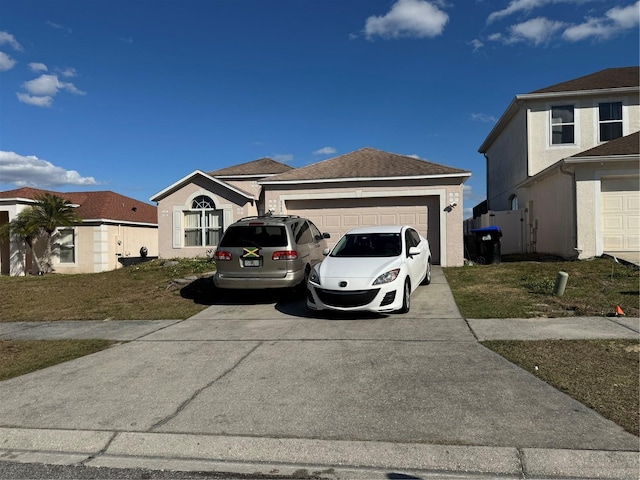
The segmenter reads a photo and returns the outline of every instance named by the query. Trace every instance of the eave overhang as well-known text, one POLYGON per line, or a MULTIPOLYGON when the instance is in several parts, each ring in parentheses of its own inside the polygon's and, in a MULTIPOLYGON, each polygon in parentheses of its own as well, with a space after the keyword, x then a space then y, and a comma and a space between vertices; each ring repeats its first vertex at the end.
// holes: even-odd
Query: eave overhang
POLYGON ((192 181, 193 178, 197 176, 201 176, 208 180, 213 182, 251 201, 255 201, 255 197, 227 183, 200 170, 196 170, 177 181, 161 191, 152 196, 149 200, 157 202, 159 201, 171 193, 183 187, 192 181))
POLYGON ((412 180, 427 179, 450 178, 464 178, 463 182, 467 180, 471 175, 470 171, 462 173, 443 174, 429 175, 408 176, 392 177, 362 177, 344 178, 322 179, 287 180, 275 181, 260 181, 259 184, 264 185, 281 185, 314 184, 353 182, 382 181, 397 181, 412 180))

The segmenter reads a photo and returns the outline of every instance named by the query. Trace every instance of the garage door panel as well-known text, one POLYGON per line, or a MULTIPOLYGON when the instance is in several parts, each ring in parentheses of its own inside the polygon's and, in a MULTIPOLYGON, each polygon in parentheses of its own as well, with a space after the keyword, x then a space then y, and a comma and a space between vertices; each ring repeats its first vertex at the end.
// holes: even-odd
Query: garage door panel
POLYGON ((426 235, 427 217, 426 199, 421 198, 388 197, 374 198, 315 200, 287 200, 287 213, 303 216, 309 218, 323 231, 331 235, 330 245, 334 244, 342 234, 353 228, 360 226, 403 224, 412 225, 419 229, 422 234, 426 235))
POLYGON ((630 178, 603 179, 601 187, 601 210, 603 249, 611 251, 627 251, 632 250, 637 251, 640 246, 640 193, 637 189, 638 183, 638 177, 628 177, 630 178))
POLYGON ((609 195, 607 196, 603 196, 602 209, 604 213, 611 212, 619 212, 623 210, 624 200, 617 194, 614 196, 609 195))

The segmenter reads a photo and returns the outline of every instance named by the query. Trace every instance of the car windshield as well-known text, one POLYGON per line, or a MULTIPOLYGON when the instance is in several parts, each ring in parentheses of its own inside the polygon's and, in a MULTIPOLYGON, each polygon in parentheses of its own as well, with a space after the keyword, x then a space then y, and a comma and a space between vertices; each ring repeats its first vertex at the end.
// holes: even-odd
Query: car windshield
POLYGON ((386 257, 399 256, 402 250, 401 241, 401 237, 399 233, 368 233, 366 234, 349 234, 342 237, 331 252, 331 257, 386 257))
POLYGON ((287 245, 287 238, 284 226, 262 225, 241 225, 229 227, 225 232, 220 242, 220 247, 242 247, 246 246, 269 247, 283 247, 287 245))

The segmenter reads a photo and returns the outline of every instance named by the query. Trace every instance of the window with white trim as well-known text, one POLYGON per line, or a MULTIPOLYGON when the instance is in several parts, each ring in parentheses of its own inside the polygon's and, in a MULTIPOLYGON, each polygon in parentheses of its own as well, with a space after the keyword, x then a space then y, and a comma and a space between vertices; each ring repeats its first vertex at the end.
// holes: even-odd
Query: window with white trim
POLYGON ((61 229, 58 231, 58 235, 59 257, 60 263, 75 263, 75 234, 74 229, 61 229))
POLYGON ((510 205, 510 209, 513 210, 518 210, 519 208, 518 197, 514 194, 509 197, 510 205))
POLYGON ((574 144, 575 142, 575 130, 574 105, 563 105, 559 106, 551 106, 551 145, 574 144))
POLYGON ((605 142, 622 137, 623 133, 622 102, 609 102, 607 103, 599 103, 599 142, 605 142))
POLYGON ((214 246, 218 244, 223 226, 223 210, 216 210, 212 199, 207 196, 202 195, 195 198, 192 202, 191 209, 184 212, 184 247, 201 246, 214 246))

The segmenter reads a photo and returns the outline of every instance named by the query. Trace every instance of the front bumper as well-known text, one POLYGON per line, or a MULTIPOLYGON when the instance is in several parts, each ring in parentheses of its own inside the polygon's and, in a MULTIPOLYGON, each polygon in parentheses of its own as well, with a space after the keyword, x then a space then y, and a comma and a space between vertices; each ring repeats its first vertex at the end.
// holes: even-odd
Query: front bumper
POLYGON ((401 308, 403 303, 401 283, 395 281, 388 284, 362 290, 336 290, 324 289, 311 283, 307 284, 307 307, 313 310, 329 310, 349 312, 356 311, 366 311, 380 313, 387 313, 396 311, 401 308))

